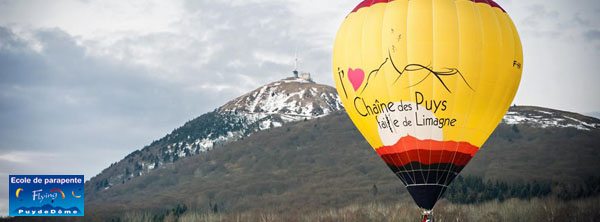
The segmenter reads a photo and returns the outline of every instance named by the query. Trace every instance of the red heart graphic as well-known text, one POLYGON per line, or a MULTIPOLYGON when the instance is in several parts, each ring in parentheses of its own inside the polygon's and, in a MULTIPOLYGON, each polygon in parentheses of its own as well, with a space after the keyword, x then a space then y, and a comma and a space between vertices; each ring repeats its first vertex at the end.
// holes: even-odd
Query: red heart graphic
POLYGON ((348 78, 352 85, 355 91, 357 91, 363 83, 365 74, 363 70, 359 68, 353 70, 352 68, 349 68, 348 73, 348 78))

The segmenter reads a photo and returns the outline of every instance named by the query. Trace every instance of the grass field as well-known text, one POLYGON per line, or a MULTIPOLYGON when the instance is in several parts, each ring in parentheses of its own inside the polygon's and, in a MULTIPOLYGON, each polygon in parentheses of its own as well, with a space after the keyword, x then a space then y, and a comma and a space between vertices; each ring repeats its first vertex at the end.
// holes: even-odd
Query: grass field
MULTIPOLYGON (((600 197, 575 200, 564 202, 551 197, 539 199, 535 198, 530 200, 510 199, 502 202, 492 201, 479 204, 472 204, 464 205, 441 201, 434 211, 436 222, 470 222, 479 221, 492 222, 509 221, 513 222, 524 221, 543 221, 548 222, 561 221, 600 221, 600 197)), ((411 202, 404 201, 393 204, 372 203, 356 204, 338 209, 331 209, 302 214, 293 212, 272 212, 267 209, 233 214, 219 214, 188 211, 178 217, 173 214, 167 215, 161 220, 187 222, 197 221, 214 222, 228 222, 249 221, 264 222, 287 221, 352 222, 379 221, 384 222, 419 221, 420 210, 411 202)), ((149 213, 128 213, 122 217, 120 221, 152 221, 153 215, 149 213)))

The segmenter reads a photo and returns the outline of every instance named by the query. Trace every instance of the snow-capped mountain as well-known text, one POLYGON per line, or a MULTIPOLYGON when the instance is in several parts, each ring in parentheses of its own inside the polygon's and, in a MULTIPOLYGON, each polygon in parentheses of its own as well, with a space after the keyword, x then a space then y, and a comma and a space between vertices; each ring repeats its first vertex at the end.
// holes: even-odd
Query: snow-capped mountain
POLYGON ((140 176, 184 158, 205 152, 217 147, 240 139, 258 131, 281 126, 286 123, 295 121, 304 120, 325 116, 343 107, 335 89, 330 86, 318 84, 309 79, 291 77, 262 86, 225 104, 214 111, 205 114, 190 121, 159 140, 144 148, 133 152, 120 161, 112 165, 97 176, 91 179, 90 184, 93 180, 95 190, 104 190, 127 182, 132 178, 140 176))
MULTIPOLYGON (((202 115, 188 122, 164 137, 139 150, 133 152, 120 161, 113 164, 86 184, 86 192, 93 192, 105 190, 128 182, 132 178, 147 174, 158 168, 164 167, 181 159, 206 152, 212 149, 243 138, 249 136, 255 132, 281 126, 287 123, 326 116, 335 111, 344 109, 335 89, 332 87, 315 83, 309 79, 297 78, 287 78, 260 87, 227 103, 211 112, 202 115)), ((600 120, 595 118, 573 113, 539 107, 527 106, 512 106, 500 124, 519 125, 525 125, 538 128, 572 128, 577 130, 588 131, 600 129, 600 120)))

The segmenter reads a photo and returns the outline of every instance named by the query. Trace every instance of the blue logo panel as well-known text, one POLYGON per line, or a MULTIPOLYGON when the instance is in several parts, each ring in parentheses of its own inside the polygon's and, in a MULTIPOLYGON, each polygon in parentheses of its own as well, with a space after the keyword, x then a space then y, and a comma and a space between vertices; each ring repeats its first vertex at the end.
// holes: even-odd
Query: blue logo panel
POLYGON ((9 216, 84 216, 84 175, 9 175, 9 216))

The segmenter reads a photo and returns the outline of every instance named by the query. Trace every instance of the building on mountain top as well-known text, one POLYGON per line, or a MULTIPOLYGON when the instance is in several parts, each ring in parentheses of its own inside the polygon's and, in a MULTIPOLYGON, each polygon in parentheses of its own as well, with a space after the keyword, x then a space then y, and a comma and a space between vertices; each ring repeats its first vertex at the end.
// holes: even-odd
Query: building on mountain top
POLYGON ((312 81, 311 74, 309 73, 304 73, 300 74, 299 78, 304 80, 311 81, 312 81))

